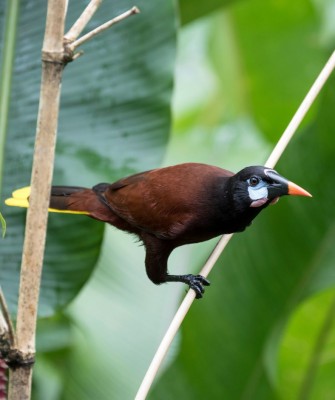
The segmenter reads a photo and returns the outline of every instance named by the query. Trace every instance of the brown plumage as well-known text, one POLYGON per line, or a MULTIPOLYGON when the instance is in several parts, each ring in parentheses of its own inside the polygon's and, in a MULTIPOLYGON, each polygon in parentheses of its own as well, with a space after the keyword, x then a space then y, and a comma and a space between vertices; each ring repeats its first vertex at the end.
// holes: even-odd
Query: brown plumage
POLYGON ((184 282, 196 291, 197 298, 203 297, 204 287, 210 283, 202 276, 186 275, 169 275, 167 271, 168 257, 177 246, 204 241, 219 235, 244 230, 261 210, 271 203, 276 201, 282 195, 291 194, 309 196, 307 192, 270 169, 263 167, 248 167, 236 174, 214 166, 194 163, 187 163, 170 167, 152 170, 127 177, 111 184, 102 183, 90 188, 53 186, 51 196, 50 207, 58 210, 81 211, 93 218, 110 224, 119 229, 135 234, 143 242, 146 249, 145 265, 148 277, 156 284, 172 281, 184 282))

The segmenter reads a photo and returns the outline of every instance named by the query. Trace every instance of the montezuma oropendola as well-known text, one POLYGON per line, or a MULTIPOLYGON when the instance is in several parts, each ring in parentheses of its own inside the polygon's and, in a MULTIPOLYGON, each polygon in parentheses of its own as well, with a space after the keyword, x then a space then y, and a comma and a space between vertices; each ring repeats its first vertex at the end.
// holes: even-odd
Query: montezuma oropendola
MULTIPOLYGON (((209 286, 209 281, 199 275, 170 275, 167 271, 168 257, 175 248, 182 245, 204 241, 223 234, 243 231, 261 211, 269 205, 276 203, 281 196, 290 195, 311 196, 308 192, 283 177, 273 170, 262 166, 254 166, 246 167, 236 174, 224 169, 204 164, 186 163, 169 167, 151 170, 121 179, 114 183, 101 183, 90 189, 81 187, 53 186, 51 192, 50 211, 85 214, 92 218, 108 223, 119 229, 136 235, 144 244, 146 251, 145 265, 148 277, 155 285, 167 282, 183 282, 196 291, 196 298, 201 298, 204 292, 204 286, 209 286)), ((29 187, 13 192, 13 198, 5 200, 7 205, 28 207, 29 187)))

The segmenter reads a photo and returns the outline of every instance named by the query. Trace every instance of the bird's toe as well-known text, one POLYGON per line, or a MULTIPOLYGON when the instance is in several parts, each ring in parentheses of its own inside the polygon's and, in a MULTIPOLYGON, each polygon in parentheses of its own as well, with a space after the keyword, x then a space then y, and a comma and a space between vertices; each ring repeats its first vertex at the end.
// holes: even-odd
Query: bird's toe
POLYGON ((192 289, 195 291, 196 295, 196 299, 198 299, 202 298, 205 291, 205 290, 204 286, 208 286, 211 284, 210 283, 207 279, 200 275, 190 275, 188 284, 189 284, 190 289, 192 289))

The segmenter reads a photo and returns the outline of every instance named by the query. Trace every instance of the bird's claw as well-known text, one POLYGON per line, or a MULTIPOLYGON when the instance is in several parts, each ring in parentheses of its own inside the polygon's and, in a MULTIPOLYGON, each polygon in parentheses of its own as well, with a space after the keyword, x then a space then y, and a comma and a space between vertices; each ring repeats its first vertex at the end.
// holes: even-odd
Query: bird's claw
POLYGON ((204 285, 205 286, 209 286, 210 282, 205 278, 201 275, 191 275, 191 274, 186 276, 187 282, 186 282, 189 286, 189 287, 195 291, 196 295, 196 299, 198 299, 202 298, 205 291, 204 285))
POLYGON ((201 275, 198 275, 188 274, 186 275, 167 275, 166 278, 166 282, 181 282, 186 284, 190 287, 189 288, 194 290, 196 294, 196 298, 199 299, 203 297, 203 293, 205 292, 204 286, 209 286, 210 282, 205 278, 201 275))

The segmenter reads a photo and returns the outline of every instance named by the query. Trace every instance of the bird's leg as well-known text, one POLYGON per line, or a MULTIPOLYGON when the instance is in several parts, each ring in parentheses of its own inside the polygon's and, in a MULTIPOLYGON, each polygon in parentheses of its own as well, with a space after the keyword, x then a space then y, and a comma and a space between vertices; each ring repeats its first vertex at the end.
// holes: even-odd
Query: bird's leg
POLYGON ((166 281, 169 282, 181 282, 186 284, 189 285, 190 289, 192 289, 195 291, 197 299, 202 298, 205 290, 203 286, 209 286, 210 282, 205 278, 201 275, 194 275, 190 274, 184 275, 171 275, 167 274, 166 277, 166 281))
POLYGON ((168 258, 172 251, 175 247, 172 242, 161 240, 149 234, 142 234, 141 236, 146 248, 146 257, 145 262, 147 275, 152 282, 156 284, 161 284, 167 282, 181 282, 186 284, 195 291, 197 299, 202 298, 204 291, 205 291, 204 286, 209 286, 210 282, 202 276, 189 274, 185 275, 169 275, 167 271, 167 266, 168 258))

